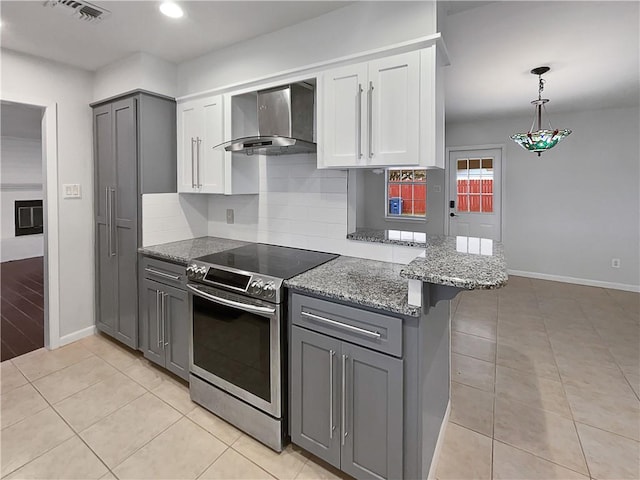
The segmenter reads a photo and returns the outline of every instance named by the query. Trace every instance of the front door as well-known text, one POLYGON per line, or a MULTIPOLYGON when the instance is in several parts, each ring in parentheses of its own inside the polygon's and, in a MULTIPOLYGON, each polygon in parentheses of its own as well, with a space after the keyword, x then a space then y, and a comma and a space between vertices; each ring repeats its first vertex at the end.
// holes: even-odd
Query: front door
POLYGON ((501 148, 492 149, 464 150, 453 150, 449 152, 448 166, 449 198, 448 209, 449 235, 486 238, 501 241, 501 176, 502 168, 501 148))

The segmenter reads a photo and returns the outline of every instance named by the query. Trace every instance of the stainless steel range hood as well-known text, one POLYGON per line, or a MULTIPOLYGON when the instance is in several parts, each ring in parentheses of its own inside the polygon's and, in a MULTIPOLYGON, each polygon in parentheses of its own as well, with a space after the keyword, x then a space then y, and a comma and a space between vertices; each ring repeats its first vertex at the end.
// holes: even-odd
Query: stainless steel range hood
POLYGON ((313 139, 314 93, 313 86, 306 83, 296 83, 257 92, 257 114, 259 135, 239 138, 224 143, 213 148, 223 148, 227 151, 236 153, 272 155, 277 155, 303 153, 315 153, 317 149, 313 139))

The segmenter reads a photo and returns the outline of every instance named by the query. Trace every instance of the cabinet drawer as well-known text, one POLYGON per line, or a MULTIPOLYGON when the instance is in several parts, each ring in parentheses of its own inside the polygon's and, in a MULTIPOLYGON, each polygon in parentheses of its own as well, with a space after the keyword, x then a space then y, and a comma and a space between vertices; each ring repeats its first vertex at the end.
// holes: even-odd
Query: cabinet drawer
POLYGON ((292 294, 291 315, 293 324, 359 345, 396 356, 402 356, 402 319, 368 311, 298 294, 292 294))
POLYGON ((178 288, 185 289, 186 279, 186 267, 168 262, 147 257, 143 257, 141 271, 142 277, 162 283, 167 285, 174 286, 178 288))

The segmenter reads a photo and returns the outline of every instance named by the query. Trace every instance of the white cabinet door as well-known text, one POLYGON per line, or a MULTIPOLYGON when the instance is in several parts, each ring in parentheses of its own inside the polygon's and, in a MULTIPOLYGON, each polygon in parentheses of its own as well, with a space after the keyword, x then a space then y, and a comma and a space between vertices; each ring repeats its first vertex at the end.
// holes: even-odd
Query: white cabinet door
POLYGON ((198 162, 198 167, 197 176, 200 193, 225 193, 224 189, 225 183, 225 152, 223 148, 219 148, 214 150, 213 146, 220 145, 224 140, 223 135, 224 113, 223 109, 222 96, 214 96, 203 100, 201 104, 202 116, 202 127, 197 158, 198 162))
POLYGON ((178 187, 178 191, 182 193, 190 193, 197 192, 196 168, 196 156, 197 140, 199 133, 199 117, 201 114, 198 101, 190 101, 178 105, 177 120, 177 137, 178 187))
POLYGON ((178 105, 178 157, 179 193, 227 193, 224 188, 225 173, 224 150, 219 148, 214 151, 213 147, 223 142, 223 133, 224 117, 222 97, 218 95, 186 102, 178 105))
POLYGON ((420 54, 418 50, 404 54, 383 58, 369 62, 367 92, 368 115, 367 120, 367 162, 369 166, 418 165, 419 161, 420 109, 420 54))
POLYGON ((419 165, 421 87, 420 52, 416 51, 330 70, 323 74, 321 107, 322 129, 318 136, 319 141, 318 168, 342 168, 410 165, 419 165))
POLYGON ((322 155, 319 154, 319 167, 331 168, 336 167, 366 166, 366 161, 364 148, 366 141, 365 137, 364 124, 366 116, 366 104, 364 95, 367 79, 367 63, 354 65, 335 69, 325 72, 323 76, 323 100, 321 104, 323 111, 323 120, 322 131, 319 136, 319 140, 322 144, 322 155))

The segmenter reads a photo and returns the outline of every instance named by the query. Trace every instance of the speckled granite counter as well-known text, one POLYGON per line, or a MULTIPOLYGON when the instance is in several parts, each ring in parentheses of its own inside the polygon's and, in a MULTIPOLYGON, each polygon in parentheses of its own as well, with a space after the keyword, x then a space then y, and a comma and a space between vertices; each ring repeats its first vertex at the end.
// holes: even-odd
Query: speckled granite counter
POLYGON ((471 237, 451 237, 427 235, 427 245, 423 256, 418 257, 401 269, 400 276, 409 279, 415 279, 434 284, 450 286, 466 289, 494 289, 505 285, 508 279, 502 243, 490 240, 471 237))
POLYGON ((198 238, 139 248, 138 252, 148 256, 177 263, 183 265, 187 265, 189 259, 198 257, 246 245, 250 242, 247 242, 215 237, 200 237, 198 238))
POLYGON ((404 265, 352 257, 342 256, 284 282, 286 286, 300 292, 316 294, 331 299, 337 299, 368 307, 415 317, 420 316, 421 308, 413 306, 407 304, 408 281, 400 277, 399 272, 404 265))
POLYGON ((388 230, 370 229, 358 228, 355 232, 347 234, 347 239, 351 240, 400 245, 412 247, 425 247, 427 244, 427 234, 423 232, 419 232, 396 230, 388 230))

